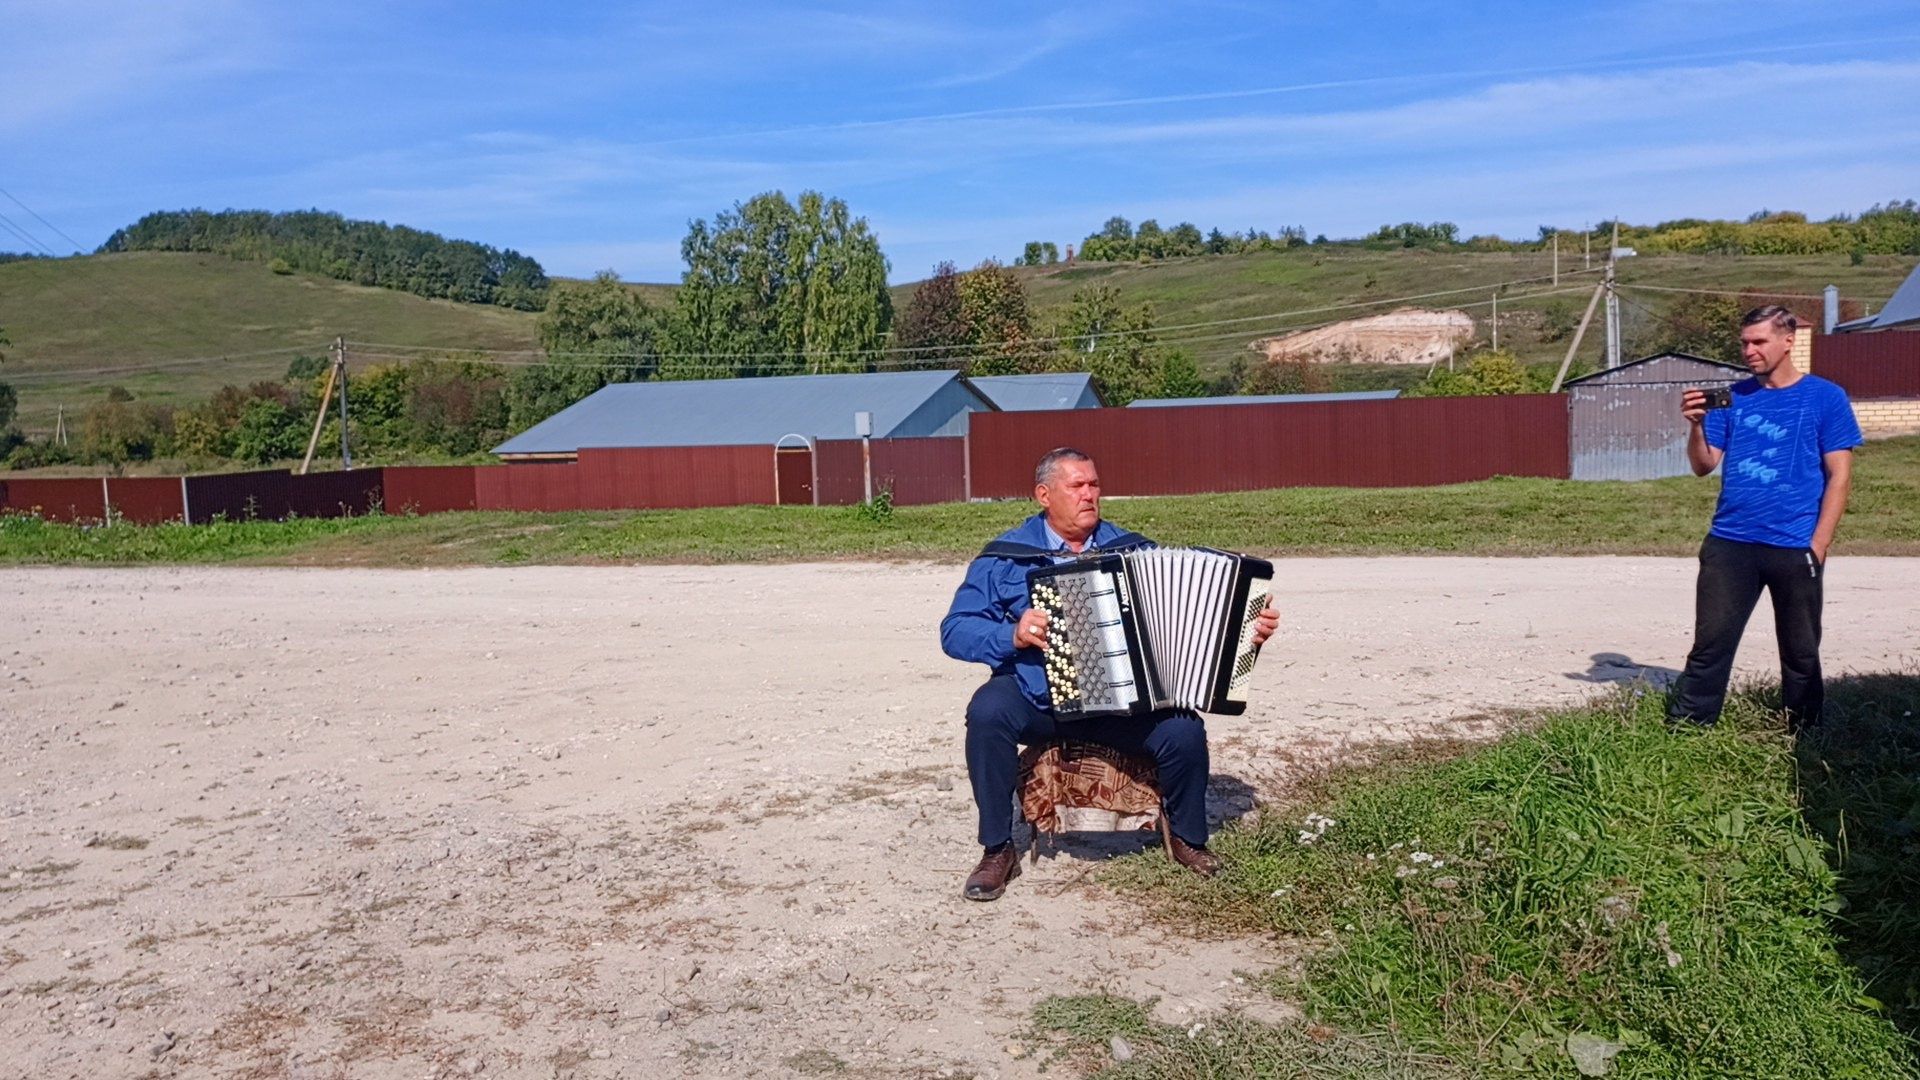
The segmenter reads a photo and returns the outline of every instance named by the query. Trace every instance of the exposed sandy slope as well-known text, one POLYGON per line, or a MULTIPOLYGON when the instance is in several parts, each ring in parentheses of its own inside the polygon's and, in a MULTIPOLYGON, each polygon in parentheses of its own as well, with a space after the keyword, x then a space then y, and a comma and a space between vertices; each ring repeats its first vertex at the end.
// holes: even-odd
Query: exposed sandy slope
POLYGON ((1460 310, 1437 311, 1408 308, 1377 315, 1354 319, 1298 333, 1255 341, 1249 346, 1270 360, 1292 357, 1352 363, 1427 365, 1445 359, 1472 337, 1475 327, 1473 317, 1460 310))
MULTIPOLYGON (((1011 1056, 1008 1041, 1041 995, 1096 987, 1159 998, 1169 1019, 1224 1007, 1275 1008, 1235 977, 1277 959, 1262 940, 1192 942, 1148 922, 1134 900, 1102 893, 1084 873, 1108 845, 1084 844, 1029 871, 998 904, 961 901, 959 881, 977 854, 960 750, 960 710, 981 673, 940 655, 933 628, 960 573, 954 565, 466 569, 461 571, 11 570, 0 574, 0 765, 0 1037, 7 1076, 775 1076, 842 1061, 859 1075, 1029 1076, 1035 1063, 1011 1056)), ((1257 705, 1243 718, 1214 718, 1216 810, 1228 815, 1285 781, 1301 755, 1414 732, 1483 730, 1461 715, 1493 707, 1576 700, 1639 664, 1678 665, 1690 624, 1691 563, 1681 559, 1315 559, 1284 562, 1287 625, 1260 666, 1257 705)), ((1898 669, 1920 639, 1920 560, 1838 559, 1831 570, 1827 653, 1830 669, 1898 669)), ((1772 665, 1769 620, 1759 618, 1742 657, 1750 673, 1772 665)))

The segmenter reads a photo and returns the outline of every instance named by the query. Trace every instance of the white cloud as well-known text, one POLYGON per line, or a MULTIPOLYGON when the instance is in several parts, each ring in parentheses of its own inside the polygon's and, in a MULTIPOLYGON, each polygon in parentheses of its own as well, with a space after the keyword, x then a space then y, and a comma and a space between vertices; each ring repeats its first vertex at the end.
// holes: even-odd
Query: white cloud
POLYGON ((90 0, 75 0, 59 4, 15 2, 0 5, 0 24, 6 28, 7 87, 0 99, 0 131, 21 132, 69 121, 74 116, 138 100, 152 102, 184 83, 210 80, 257 67, 267 36, 262 22, 236 0, 160 0, 132 4, 90 0))

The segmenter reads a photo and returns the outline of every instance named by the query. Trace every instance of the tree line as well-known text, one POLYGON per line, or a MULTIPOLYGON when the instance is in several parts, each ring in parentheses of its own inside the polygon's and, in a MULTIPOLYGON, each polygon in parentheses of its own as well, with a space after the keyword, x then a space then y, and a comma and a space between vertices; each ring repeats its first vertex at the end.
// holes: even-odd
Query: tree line
POLYGON ((266 263, 278 273, 310 272, 357 284, 395 289, 423 296, 537 311, 544 305, 550 280, 536 260, 516 252, 400 226, 344 218, 339 214, 315 210, 281 213, 229 210, 214 213, 198 209, 152 213, 113 233, 98 250, 102 253, 136 251, 208 252, 266 263))
MULTIPOLYGON (((1800 212, 1761 210, 1740 221, 1687 218, 1643 226, 1619 221, 1621 243, 1645 254, 1797 255, 1846 254, 1858 261, 1868 255, 1920 255, 1920 204, 1911 199, 1877 204, 1858 214, 1840 214, 1816 223, 1800 212)), ((1115 216, 1082 240, 1075 259, 1098 262, 1154 261, 1163 259, 1280 250, 1309 245, 1381 250, 1409 249, 1526 252, 1547 250, 1558 237, 1587 235, 1611 239, 1612 220, 1578 230, 1542 224, 1532 239, 1512 240, 1485 234, 1462 237, 1459 225, 1447 221, 1386 224, 1361 237, 1329 240, 1323 233, 1308 241, 1304 228, 1286 225, 1273 232, 1251 229, 1238 234, 1214 228, 1205 233, 1188 221, 1166 229, 1152 218, 1134 225, 1125 217, 1115 216)), ((1061 260, 1053 242, 1029 241, 1014 265, 1053 265, 1061 260)))

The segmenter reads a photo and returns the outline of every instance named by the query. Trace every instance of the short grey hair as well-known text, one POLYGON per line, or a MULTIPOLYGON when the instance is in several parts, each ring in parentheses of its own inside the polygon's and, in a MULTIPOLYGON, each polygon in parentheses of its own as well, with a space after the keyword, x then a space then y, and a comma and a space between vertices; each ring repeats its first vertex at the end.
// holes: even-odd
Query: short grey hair
POLYGON ((1782 305, 1770 304, 1750 310, 1742 318, 1740 325, 1743 329, 1763 322, 1770 323, 1776 330, 1790 334, 1798 329, 1799 321, 1792 311, 1782 305))
POLYGON ((1041 458, 1036 466, 1034 475, 1036 486, 1045 486, 1051 482, 1057 470, 1058 463, 1062 461, 1092 461, 1091 457, 1084 452, 1072 447, 1063 446, 1050 451, 1041 458))

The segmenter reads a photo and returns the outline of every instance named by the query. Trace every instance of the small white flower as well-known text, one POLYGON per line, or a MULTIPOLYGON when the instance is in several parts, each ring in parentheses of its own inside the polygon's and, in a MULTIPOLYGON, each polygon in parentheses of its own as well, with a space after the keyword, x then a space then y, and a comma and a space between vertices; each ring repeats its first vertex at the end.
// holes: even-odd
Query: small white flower
POLYGON ((1194 1024, 1186 1033, 1186 1037, 1190 1040, 1196 1038, 1199 1033, 1207 1027, 1203 1022, 1194 1024))
POLYGON ((1423 851, 1413 851, 1409 857, 1412 862, 1421 864, 1428 863, 1433 861, 1433 856, 1423 851))
POLYGON ((1444 861, 1436 859, 1431 862, 1431 869, 1440 869, 1446 865, 1444 861))
POLYGON ((1376 855, 1372 853, 1367 853, 1365 857, 1367 862, 1372 862, 1376 861, 1376 855))
POLYGON ((1297 835, 1297 843, 1304 845, 1310 845, 1320 838, 1318 833, 1305 830, 1301 830, 1297 835))
POLYGON ((1291 886, 1282 886, 1270 892, 1270 897, 1278 898, 1284 895, 1291 890, 1291 886))
POLYGON ((1411 866, 1403 865, 1396 868, 1395 873, 1395 878, 1404 878, 1413 874, 1417 873, 1417 869, 1411 866))

